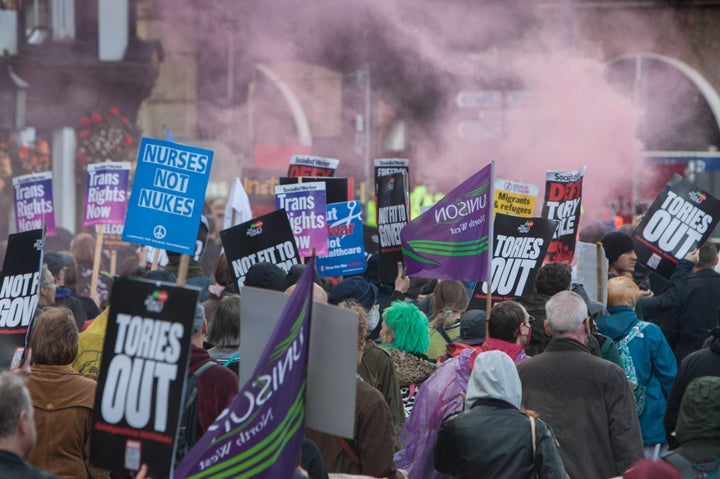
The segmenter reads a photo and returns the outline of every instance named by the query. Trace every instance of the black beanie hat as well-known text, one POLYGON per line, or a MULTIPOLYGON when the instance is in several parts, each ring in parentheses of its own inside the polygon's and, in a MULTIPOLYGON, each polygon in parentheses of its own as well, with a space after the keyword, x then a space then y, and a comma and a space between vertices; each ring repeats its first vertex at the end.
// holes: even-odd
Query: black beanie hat
POLYGON ((268 262, 259 262, 250 267, 245 277, 244 285, 283 292, 286 288, 285 283, 286 274, 285 271, 275 264, 268 262))
POLYGON ((345 299, 352 299, 356 301, 366 310, 370 310, 376 302, 378 297, 378 288, 360 276, 354 276, 340 281, 328 294, 328 304, 336 304, 345 299))
POLYGON ((635 251, 635 246, 632 238, 628 235, 619 231, 614 231, 606 234, 601 240, 605 253, 606 257, 611 264, 621 255, 630 251, 635 251))

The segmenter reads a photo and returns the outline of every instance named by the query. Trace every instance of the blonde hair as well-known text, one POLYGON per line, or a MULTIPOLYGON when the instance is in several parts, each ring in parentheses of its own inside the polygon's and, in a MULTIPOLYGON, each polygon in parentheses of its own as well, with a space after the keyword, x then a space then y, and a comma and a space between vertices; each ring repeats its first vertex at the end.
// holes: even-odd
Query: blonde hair
POLYGON ((627 277, 619 276, 610 279, 608 282, 608 306, 626 306, 634 308, 640 296, 640 290, 633 280, 627 277))

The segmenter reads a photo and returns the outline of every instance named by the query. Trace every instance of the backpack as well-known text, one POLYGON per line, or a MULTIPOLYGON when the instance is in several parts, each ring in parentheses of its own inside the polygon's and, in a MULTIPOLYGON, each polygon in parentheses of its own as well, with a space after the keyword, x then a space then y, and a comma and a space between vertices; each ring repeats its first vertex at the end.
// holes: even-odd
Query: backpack
POLYGON ((639 335, 641 331, 647 327, 650 323, 643 321, 639 321, 631 329, 628 335, 618 341, 617 346, 621 356, 622 364, 629 382, 633 383, 633 394, 636 405, 636 411, 639 416, 643 414, 645 407, 647 386, 639 384, 633 360, 629 351, 629 344, 633 339, 639 335))
POLYGON ((198 405, 198 381, 201 375, 209 369, 217 364, 213 361, 209 361, 200 366, 193 374, 188 377, 185 383, 185 400, 182 410, 177 442, 175 457, 175 467, 179 464, 182 459, 190 450, 194 445, 197 439, 198 405))
POLYGON ((720 459, 702 463, 692 463, 679 453, 675 452, 669 452, 662 459, 674 466, 680 473, 683 479, 707 479, 720 478, 720 459))

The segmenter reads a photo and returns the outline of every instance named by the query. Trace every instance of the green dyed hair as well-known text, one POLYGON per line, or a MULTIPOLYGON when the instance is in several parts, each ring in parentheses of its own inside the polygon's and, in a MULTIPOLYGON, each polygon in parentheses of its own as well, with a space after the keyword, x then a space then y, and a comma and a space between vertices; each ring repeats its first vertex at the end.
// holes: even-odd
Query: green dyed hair
POLYGON ((417 308, 414 304, 401 301, 396 301, 383 312, 383 319, 392 330, 394 334, 393 342, 386 345, 409 353, 422 354, 426 354, 430 343, 428 324, 429 325, 426 315, 417 308))

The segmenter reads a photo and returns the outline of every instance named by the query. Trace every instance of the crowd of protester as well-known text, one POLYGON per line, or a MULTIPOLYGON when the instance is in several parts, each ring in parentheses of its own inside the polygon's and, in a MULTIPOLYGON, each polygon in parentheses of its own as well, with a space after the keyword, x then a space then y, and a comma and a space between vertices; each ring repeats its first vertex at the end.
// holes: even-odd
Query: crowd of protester
MULTIPOLYGON (((313 299, 355 311, 359 319, 354 437, 344 438, 307 429, 297 477, 323 478, 339 473, 392 478, 570 478, 574 479, 710 477, 720 476, 720 274, 714 271, 719 256, 714 243, 706 243, 680 261, 670 279, 650 278, 638 262, 632 237, 620 231, 598 232, 589 241, 602 241, 609 264, 607 307, 588 297, 582 285, 574 282, 571 264, 547 263, 538 270, 532 295, 496 304, 488 311, 467 309, 473 285, 457 281, 408 278, 399 266, 394 284, 380 282, 376 257, 371 257, 366 274, 330 281, 315 274, 313 299)), ((38 311, 30 338, 31 352, 25 362, 0 375, 0 474, 4 478, 108 478, 120 475, 92 467, 89 460, 93 403, 112 286, 105 262, 95 292, 89 289, 95 238, 84 232, 67 244, 45 250, 38 311)), ((198 375, 198 415, 193 434, 199 438, 237 393, 240 360, 240 292, 219 248, 210 247, 215 257, 211 268, 202 257, 191 258, 189 282, 202 289, 193 327, 189 375, 198 375)), ((248 270, 244 285, 290 293, 305 266, 296 264, 288 273, 272 263, 257 263, 248 270)), ((118 274, 174 282, 178 259, 172 254, 166 267, 152 270, 143 251, 128 250, 122 257, 118 274)), ((203 241, 217 241, 212 222, 201 230, 203 241)))

